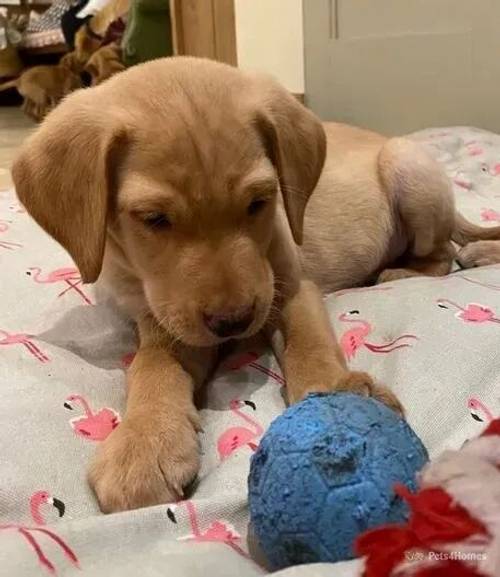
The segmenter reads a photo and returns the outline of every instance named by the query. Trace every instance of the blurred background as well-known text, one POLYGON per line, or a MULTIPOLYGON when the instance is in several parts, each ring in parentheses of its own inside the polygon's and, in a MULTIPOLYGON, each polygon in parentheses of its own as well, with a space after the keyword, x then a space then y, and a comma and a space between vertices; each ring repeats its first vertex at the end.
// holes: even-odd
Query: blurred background
POLYGON ((259 70, 273 74, 293 93, 322 118, 346 122, 393 134, 434 126, 470 125, 500 132, 500 2, 496 0, 14 0, 0 0, 0 131, 0 168, 8 164, 10 149, 34 121, 38 121, 68 93, 80 87, 96 85, 127 67, 161 56, 187 54, 212 58, 250 70, 259 70))

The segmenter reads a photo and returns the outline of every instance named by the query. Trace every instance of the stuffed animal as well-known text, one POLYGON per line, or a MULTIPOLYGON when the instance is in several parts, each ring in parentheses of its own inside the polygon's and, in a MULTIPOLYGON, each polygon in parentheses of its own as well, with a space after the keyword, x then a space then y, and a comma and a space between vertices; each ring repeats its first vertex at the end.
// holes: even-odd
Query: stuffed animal
POLYGON ((90 77, 90 85, 95 86, 100 84, 107 79, 126 68, 122 62, 121 57, 121 48, 115 43, 110 43, 100 48, 91 55, 83 70, 88 73, 90 77))
POLYGON ((390 525, 373 530, 359 537, 356 544, 357 553, 365 558, 363 577, 498 577, 500 573, 500 418, 491 422, 485 431, 479 438, 469 441, 459 450, 449 450, 425 466, 419 477, 419 491, 414 495, 404 487, 398 487, 397 493, 408 502, 411 512, 409 520, 406 524, 390 525))
POLYGON ((24 99, 22 109, 27 115, 37 121, 41 121, 59 102, 64 96, 77 89, 82 87, 82 82, 79 74, 74 68, 73 54, 66 54, 57 65, 42 65, 33 67, 26 70, 16 79, 0 84, 0 91, 15 88, 24 99))
POLYGON ((80 27, 76 33, 74 39, 75 50, 78 60, 84 64, 87 63, 90 58, 99 48, 112 41, 116 41, 116 38, 106 38, 110 27, 115 23, 119 23, 128 13, 130 6, 130 0, 109 0, 104 7, 95 14, 80 27))

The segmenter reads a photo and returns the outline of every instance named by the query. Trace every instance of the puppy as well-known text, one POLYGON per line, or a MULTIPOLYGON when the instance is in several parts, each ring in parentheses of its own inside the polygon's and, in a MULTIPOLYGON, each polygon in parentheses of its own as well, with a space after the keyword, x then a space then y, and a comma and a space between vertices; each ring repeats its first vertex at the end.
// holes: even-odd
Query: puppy
POLYGON ((294 403, 310 392, 347 390, 374 396, 401 411, 396 396, 365 373, 351 371, 344 360, 322 302, 321 292, 359 285, 373 279, 386 280, 418 274, 447 274, 453 254, 451 237, 500 237, 500 229, 482 230, 456 217, 450 185, 441 168, 415 144, 336 124, 324 125, 272 79, 244 73, 214 61, 191 58, 161 59, 129 69, 97 87, 77 92, 65 99, 23 147, 12 171, 19 197, 35 220, 69 252, 87 283, 102 279, 137 323, 140 345, 127 376, 127 409, 123 422, 99 448, 88 476, 103 511, 116 511, 167 502, 180 498, 199 470, 198 419, 192 396, 214 368, 219 345, 231 339, 246 339, 261 331, 280 330, 285 344, 281 361, 286 378, 289 401, 294 403))
POLYGON ((88 62, 92 55, 102 47, 109 28, 113 22, 125 17, 129 10, 130 4, 130 0, 110 0, 95 14, 82 26, 76 32, 74 41, 76 54, 80 62, 88 62))
POLYGON ((20 77, 0 85, 0 91, 15 87, 24 99, 22 107, 24 113, 35 121, 40 122, 57 103, 68 93, 82 87, 79 71, 74 69, 74 59, 72 54, 66 54, 57 65, 43 65, 32 67, 22 73, 20 77))
POLYGON ((85 65, 84 71, 88 73, 91 80, 90 84, 93 86, 100 84, 115 74, 124 70, 125 66, 121 61, 121 48, 115 43, 111 43, 100 48, 95 52, 94 52, 85 65))

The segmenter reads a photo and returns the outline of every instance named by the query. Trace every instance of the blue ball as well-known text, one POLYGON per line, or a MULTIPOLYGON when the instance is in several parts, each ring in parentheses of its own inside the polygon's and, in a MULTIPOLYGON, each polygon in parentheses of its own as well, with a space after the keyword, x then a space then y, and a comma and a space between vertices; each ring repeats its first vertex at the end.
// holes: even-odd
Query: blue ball
POLYGON ((416 490, 415 475, 429 459, 426 449, 407 423, 394 412, 376 400, 349 393, 311 394, 303 401, 289 408, 271 424, 252 459, 249 480, 249 506, 253 530, 272 568, 277 569, 301 563, 334 562, 354 558, 353 546, 356 537, 366 530, 387 523, 406 521, 408 512, 405 504, 393 491, 394 484, 398 482, 416 490))

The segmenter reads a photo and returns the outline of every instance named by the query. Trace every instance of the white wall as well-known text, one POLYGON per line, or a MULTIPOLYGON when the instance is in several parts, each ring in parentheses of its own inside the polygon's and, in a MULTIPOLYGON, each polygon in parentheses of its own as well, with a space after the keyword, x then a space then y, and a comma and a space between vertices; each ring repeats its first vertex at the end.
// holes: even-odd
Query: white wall
POLYGON ((249 70, 259 70, 272 74, 283 83, 288 90, 295 93, 304 93, 303 21, 302 10, 302 0, 235 0, 236 28, 238 67, 249 70))

